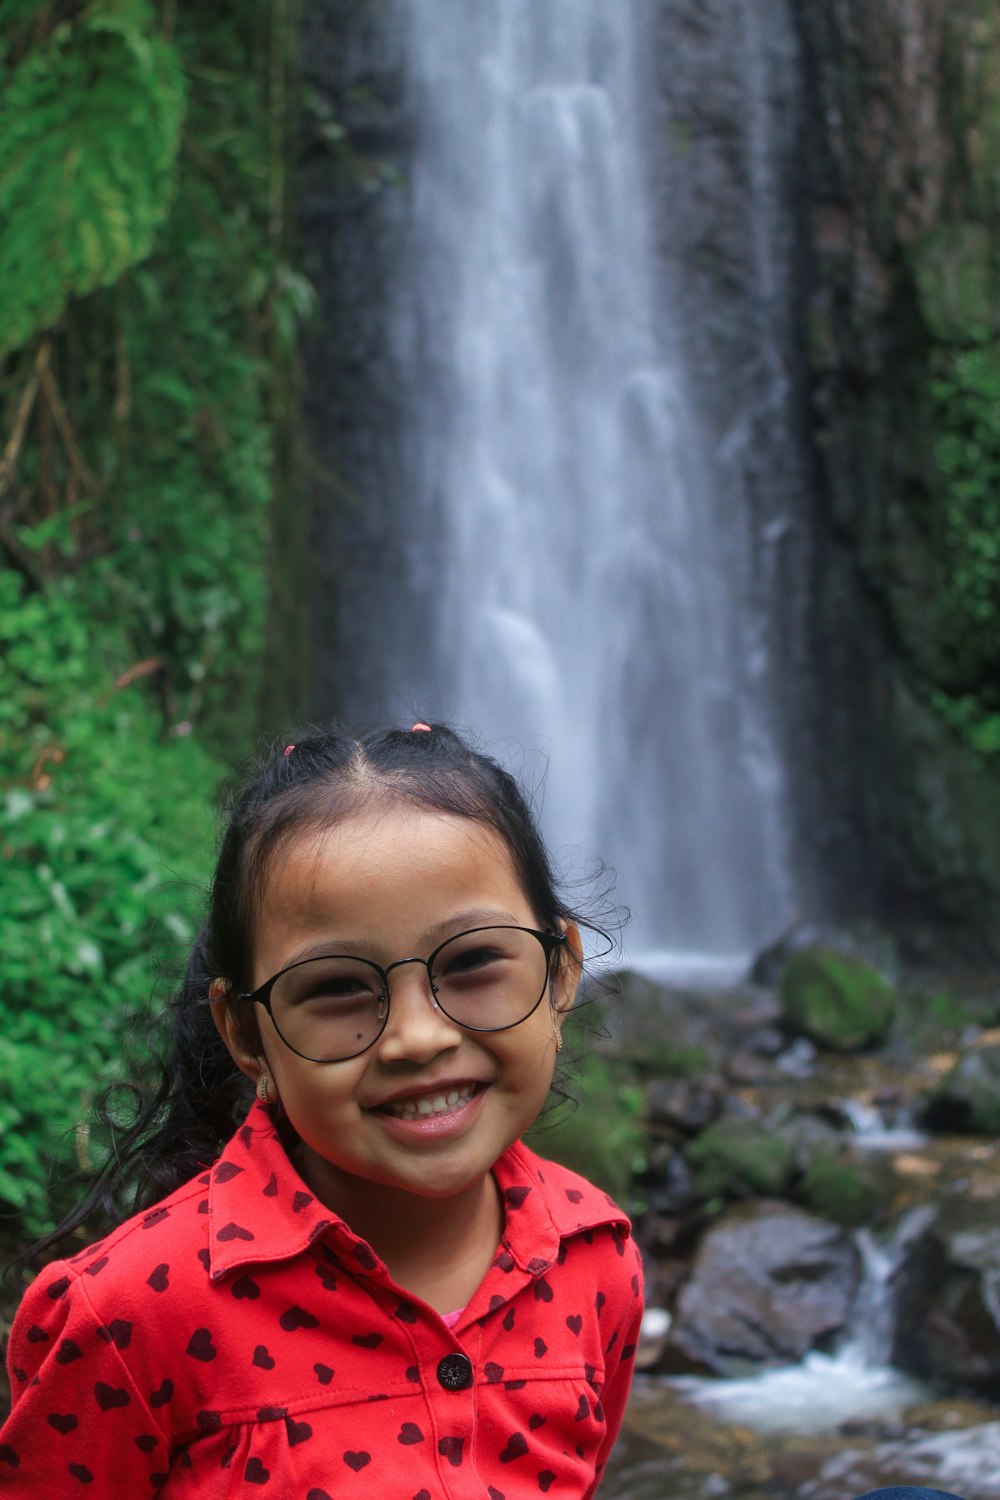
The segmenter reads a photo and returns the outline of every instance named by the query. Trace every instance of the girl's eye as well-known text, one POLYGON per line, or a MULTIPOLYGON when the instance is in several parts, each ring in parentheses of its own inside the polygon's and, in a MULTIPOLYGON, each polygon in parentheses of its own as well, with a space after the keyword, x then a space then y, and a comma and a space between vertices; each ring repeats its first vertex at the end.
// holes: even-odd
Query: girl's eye
POLYGON ((449 963, 449 967, 455 969, 472 969, 495 959, 499 956, 495 951, 487 948, 477 948, 455 955, 454 959, 449 963))
POLYGON ((441 978, 447 981, 469 978, 489 978, 503 962, 506 956, 500 949, 484 944, 441 955, 435 967, 441 978))
POLYGON ((287 985, 283 986, 277 997, 289 1006, 354 1006, 377 1002, 381 993, 381 983, 376 972, 350 965, 343 966, 320 963, 315 968, 308 964, 290 972, 287 985))
POLYGON ((349 998, 367 994, 371 992, 371 987, 367 986, 356 980, 346 978, 332 981, 318 986, 305 998, 309 999, 320 998, 349 998))

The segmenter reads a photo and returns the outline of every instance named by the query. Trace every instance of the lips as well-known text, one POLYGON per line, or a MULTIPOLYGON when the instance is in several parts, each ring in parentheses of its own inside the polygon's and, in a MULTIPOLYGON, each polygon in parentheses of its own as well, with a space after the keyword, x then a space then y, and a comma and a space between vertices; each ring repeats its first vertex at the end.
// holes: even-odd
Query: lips
POLYGON ((462 1084, 447 1085, 435 1090, 387 1101, 379 1107, 380 1111, 405 1121, 427 1119, 451 1113, 470 1101, 480 1087, 475 1081, 462 1084))

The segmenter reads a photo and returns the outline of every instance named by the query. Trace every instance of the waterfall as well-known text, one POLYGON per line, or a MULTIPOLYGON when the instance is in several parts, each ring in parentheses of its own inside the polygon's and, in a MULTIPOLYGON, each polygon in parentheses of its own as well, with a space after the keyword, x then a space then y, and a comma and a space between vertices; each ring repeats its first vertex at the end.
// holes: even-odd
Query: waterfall
POLYGON ((733 1380, 680 1377, 671 1382, 690 1399, 728 1421, 750 1426, 764 1432, 803 1433, 830 1430, 853 1420, 885 1420, 897 1416, 926 1396, 925 1386, 888 1364, 895 1314, 892 1283, 907 1243, 926 1223, 930 1211, 925 1205, 906 1213, 888 1244, 879 1243, 867 1229, 858 1232, 857 1243, 862 1265, 862 1276, 849 1329, 835 1354, 812 1352, 800 1363, 733 1380))
POLYGON ((620 897, 632 908, 631 957, 659 949, 676 971, 741 960, 791 919, 784 785, 769 699, 767 645, 751 518, 718 477, 724 470, 691 399, 649 213, 654 94, 648 72, 655 7, 630 0, 399 0, 403 65, 414 143, 403 186, 407 264, 390 297, 391 358, 402 389, 402 468, 394 531, 400 577, 369 588, 382 662, 364 708, 444 717, 475 730, 503 760, 523 747, 547 764, 542 825, 558 857, 601 855, 618 871, 620 897))

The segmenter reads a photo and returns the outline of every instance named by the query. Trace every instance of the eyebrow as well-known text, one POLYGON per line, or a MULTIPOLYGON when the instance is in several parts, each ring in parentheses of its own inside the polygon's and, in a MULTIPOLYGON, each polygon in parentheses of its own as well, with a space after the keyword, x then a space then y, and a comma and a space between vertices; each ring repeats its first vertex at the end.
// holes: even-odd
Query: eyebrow
MULTIPOLYGON (((423 946, 427 951, 417 956, 426 957, 448 938, 479 927, 498 926, 523 926, 522 921, 509 912, 488 908, 470 908, 425 930, 423 946)), ((281 964, 281 970, 314 958, 338 954, 354 956, 376 962, 380 946, 368 940, 333 937, 309 945, 288 955, 281 964)))

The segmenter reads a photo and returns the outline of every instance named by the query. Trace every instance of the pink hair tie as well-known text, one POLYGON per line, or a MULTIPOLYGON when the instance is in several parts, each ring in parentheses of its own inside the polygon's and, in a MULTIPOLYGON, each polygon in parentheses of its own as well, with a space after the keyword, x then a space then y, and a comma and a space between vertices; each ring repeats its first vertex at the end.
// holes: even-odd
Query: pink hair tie
POLYGON ((422 722, 413 723, 410 733, 422 732, 432 732, 430 725, 422 722))
POLYGON ((296 747, 295 743, 290 743, 283 749, 283 757, 288 757, 293 752, 296 747))

